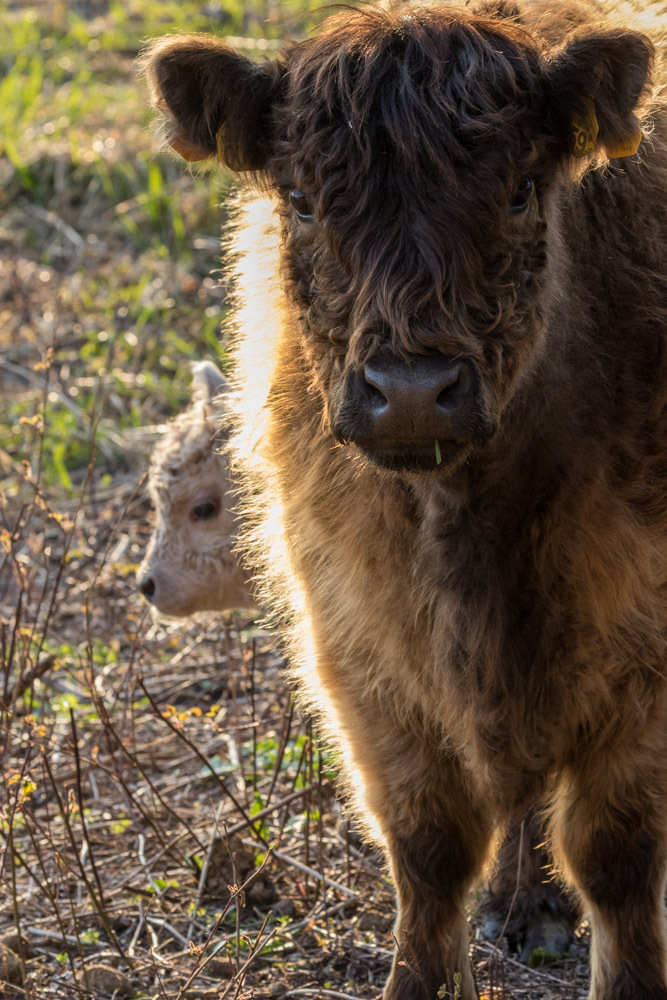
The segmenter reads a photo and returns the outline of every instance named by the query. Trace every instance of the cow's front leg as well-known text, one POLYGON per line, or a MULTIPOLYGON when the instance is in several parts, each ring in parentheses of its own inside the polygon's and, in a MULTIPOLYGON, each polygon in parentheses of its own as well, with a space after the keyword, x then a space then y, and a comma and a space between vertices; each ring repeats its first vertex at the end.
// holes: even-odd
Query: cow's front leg
MULTIPOLYGON (((571 776, 563 784, 554 814, 554 841, 558 846, 566 868, 582 896, 591 923, 591 983, 590 1000, 667 1000, 667 990, 664 894, 667 865, 665 838, 665 808, 664 781, 647 760, 641 774, 624 773, 618 761, 599 761, 571 776), (601 771, 606 781, 594 781, 601 771)), ((622 764, 632 765, 629 753, 622 764)))
POLYGON ((396 928, 397 949, 391 974, 383 995, 384 1000, 435 1000, 439 996, 454 995, 457 978, 461 978, 461 998, 471 1000, 477 996, 469 955, 469 929, 463 906, 471 883, 479 876, 488 852, 491 836, 491 826, 488 815, 474 799, 456 762, 451 759, 440 763, 431 788, 431 798, 412 802, 411 822, 390 824, 386 832, 390 864, 397 893, 398 909, 396 928))

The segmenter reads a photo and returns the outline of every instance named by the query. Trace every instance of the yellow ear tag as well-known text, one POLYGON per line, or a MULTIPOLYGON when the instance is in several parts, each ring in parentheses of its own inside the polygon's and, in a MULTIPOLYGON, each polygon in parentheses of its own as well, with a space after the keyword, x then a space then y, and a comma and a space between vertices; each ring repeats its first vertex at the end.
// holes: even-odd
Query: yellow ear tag
POLYGON ((571 126, 572 132, 572 151, 574 156, 580 158, 592 154, 595 150, 599 133, 599 127, 595 112, 593 102, 590 98, 586 100, 584 114, 573 117, 571 126))
POLYGON ((203 148, 192 144, 186 140, 175 137, 168 140, 169 144, 182 158, 188 162, 193 162, 200 161, 210 156, 209 152, 203 148))
POLYGON ((638 128, 636 132, 624 143, 620 141, 615 144, 606 144, 605 147, 608 157, 612 159, 634 155, 638 150, 642 137, 642 131, 638 128))

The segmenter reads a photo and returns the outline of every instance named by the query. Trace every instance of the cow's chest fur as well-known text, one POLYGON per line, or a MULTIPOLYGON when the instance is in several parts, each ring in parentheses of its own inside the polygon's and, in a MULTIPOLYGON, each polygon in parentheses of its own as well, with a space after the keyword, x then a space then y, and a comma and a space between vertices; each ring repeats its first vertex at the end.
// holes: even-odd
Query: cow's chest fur
MULTIPOLYGON (((498 792, 500 814, 544 792, 570 760, 587 751, 617 723, 619 701, 646 682, 644 675, 628 680, 633 647, 656 608, 655 581, 640 581, 639 566, 646 556, 622 504, 610 506, 603 482, 544 484, 532 497, 526 481, 512 493, 492 491, 495 501, 472 499, 460 507, 448 501, 436 478, 411 484, 369 468, 353 451, 316 432, 316 421, 292 368, 290 384, 280 389, 292 397, 292 405, 275 408, 266 442, 283 502, 283 529, 296 577, 304 582, 312 647, 293 628, 295 669, 313 704, 322 707, 331 725, 331 702, 335 708, 334 739, 347 738, 355 748, 364 742, 359 732, 378 726, 407 728, 416 739, 459 751, 491 803, 498 792), (628 565, 627 538, 634 532, 637 568, 628 565)), ((628 731, 642 719, 618 720, 628 731)), ((656 638, 656 665, 661 656, 656 638)))

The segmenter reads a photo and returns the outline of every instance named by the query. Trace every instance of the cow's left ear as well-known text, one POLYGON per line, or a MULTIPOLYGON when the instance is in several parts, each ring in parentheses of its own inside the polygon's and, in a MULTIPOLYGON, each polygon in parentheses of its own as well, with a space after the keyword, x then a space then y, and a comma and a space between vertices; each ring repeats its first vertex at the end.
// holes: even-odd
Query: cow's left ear
POLYGON ((619 31, 582 35, 570 40, 547 66, 547 112, 553 121, 562 151, 577 157, 586 157, 602 149, 610 159, 635 154, 642 137, 640 122, 635 113, 640 98, 649 81, 654 48, 648 38, 638 33, 619 31))
POLYGON ((207 360, 194 363, 192 367, 192 383, 191 388, 193 403, 201 402, 210 403, 228 391, 228 382, 225 376, 213 362, 207 360))
POLYGON ((151 44, 139 62, 148 80, 152 104, 165 115, 165 140, 187 161, 217 157, 236 171, 261 171, 271 152, 271 113, 273 104, 281 88, 284 68, 280 61, 253 62, 219 39, 205 35, 170 36, 151 44))

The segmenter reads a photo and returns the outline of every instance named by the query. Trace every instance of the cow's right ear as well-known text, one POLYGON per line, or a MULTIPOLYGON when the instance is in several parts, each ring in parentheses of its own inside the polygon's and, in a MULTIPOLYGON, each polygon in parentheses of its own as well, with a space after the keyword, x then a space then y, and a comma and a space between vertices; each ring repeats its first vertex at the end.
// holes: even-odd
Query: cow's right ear
POLYGON ((654 48, 648 38, 635 32, 618 30, 595 33, 583 32, 571 36, 563 48, 550 62, 547 73, 547 103, 563 148, 576 157, 586 157, 601 149, 612 159, 635 154, 642 136, 640 120, 635 113, 644 91, 648 88, 654 48))
POLYGON ((212 361, 201 361, 193 364, 192 369, 192 392, 193 402, 211 402, 228 391, 228 382, 225 376, 212 361))
POLYGON ((260 171, 271 153, 271 110, 280 90, 285 68, 280 61, 253 62, 213 36, 192 35, 167 37, 152 44, 140 61, 148 81, 152 103, 165 116, 165 139, 185 160, 192 161, 217 157, 235 171, 260 171))

